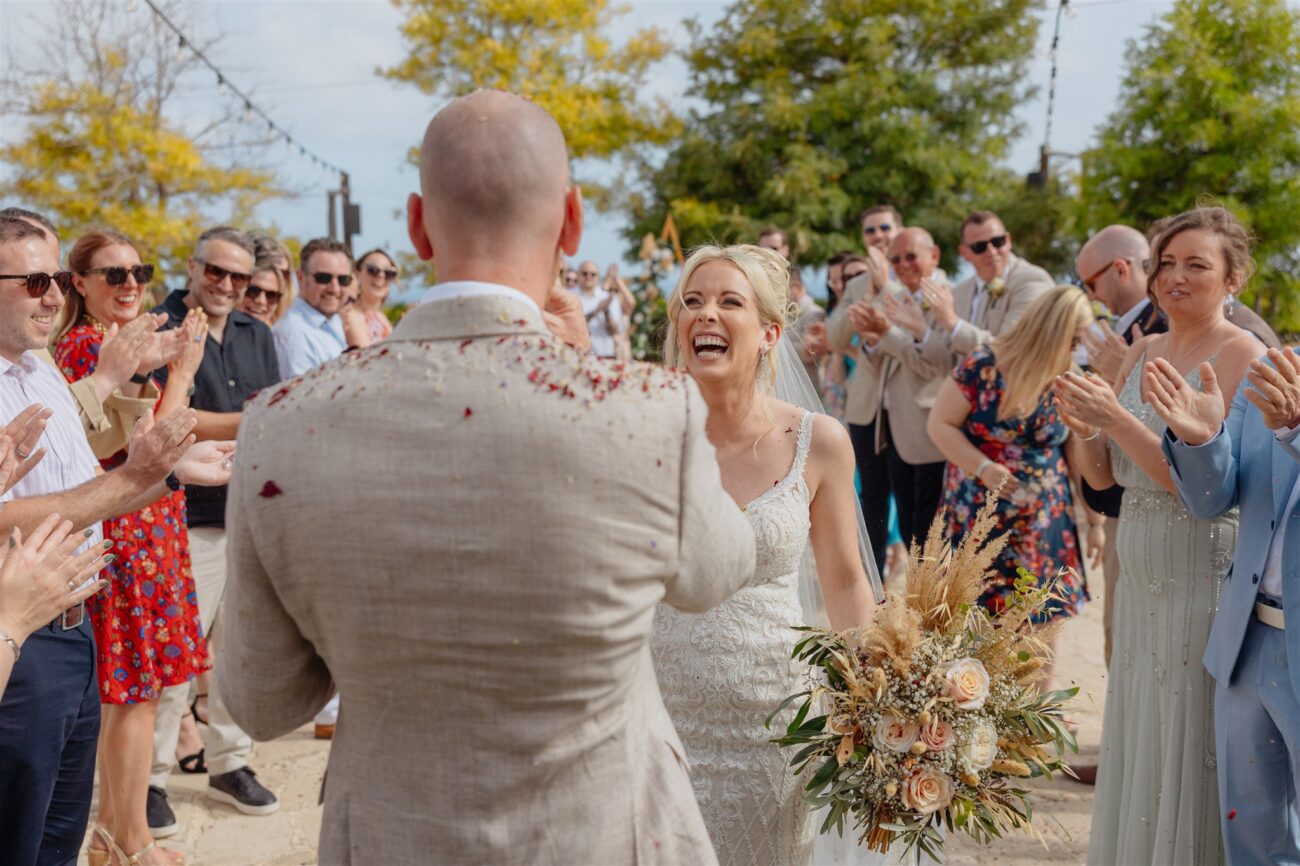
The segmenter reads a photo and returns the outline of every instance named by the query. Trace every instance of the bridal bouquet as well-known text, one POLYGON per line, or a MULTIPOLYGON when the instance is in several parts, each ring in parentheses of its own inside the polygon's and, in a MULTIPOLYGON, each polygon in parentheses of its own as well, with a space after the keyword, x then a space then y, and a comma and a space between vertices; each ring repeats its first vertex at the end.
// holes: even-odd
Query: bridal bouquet
POLYGON ((985 573, 1006 540, 986 541, 995 521, 991 500, 962 544, 953 550, 942 541, 941 516, 932 527, 923 550, 913 553, 905 592, 893 591, 870 625, 840 634, 806 627, 794 655, 812 666, 812 687, 788 698, 769 719, 791 704, 803 702, 778 744, 795 750, 790 760, 795 773, 809 772, 804 798, 815 808, 828 807, 820 832, 839 831, 850 821, 867 847, 885 853, 898 841, 907 853, 939 860, 944 846, 940 826, 986 842, 1012 828, 1032 831, 1030 795, 1022 780, 1063 770, 1065 748, 1078 749, 1063 717, 1064 706, 1078 689, 1041 693, 1035 684, 1049 656, 1044 628, 1030 629, 1030 619, 1054 593, 1023 571, 1012 599, 999 614, 990 614, 977 603, 985 573))

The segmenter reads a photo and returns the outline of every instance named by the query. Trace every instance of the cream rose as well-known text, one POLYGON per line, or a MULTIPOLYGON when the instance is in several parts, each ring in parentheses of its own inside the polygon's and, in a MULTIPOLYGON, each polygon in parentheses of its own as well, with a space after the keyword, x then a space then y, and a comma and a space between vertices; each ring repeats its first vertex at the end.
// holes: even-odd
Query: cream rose
POLYGON ((966 739, 958 746, 958 755, 964 766, 972 773, 977 773, 990 767, 996 758, 998 749, 997 740, 997 731, 993 724, 984 719, 975 723, 966 739))
POLYGON ((919 738, 929 751, 937 752, 948 749, 953 743, 955 739, 955 732, 953 726, 935 716, 925 725, 919 729, 919 738))
POLYGON ((928 768, 917 768, 904 782, 900 794, 903 805, 908 809, 923 815, 934 813, 950 805, 954 791, 954 784, 949 776, 928 768))
POLYGON ((908 752, 917 740, 918 736, 918 725, 914 722, 904 722, 900 717, 893 713, 885 713, 876 726, 873 737, 873 742, 876 747, 900 753, 908 752))
POLYGON ((953 700, 957 707, 964 710, 977 710, 982 708, 988 696, 990 681, 987 671, 978 659, 964 658, 952 662, 947 666, 944 674, 945 682, 945 695, 953 700))

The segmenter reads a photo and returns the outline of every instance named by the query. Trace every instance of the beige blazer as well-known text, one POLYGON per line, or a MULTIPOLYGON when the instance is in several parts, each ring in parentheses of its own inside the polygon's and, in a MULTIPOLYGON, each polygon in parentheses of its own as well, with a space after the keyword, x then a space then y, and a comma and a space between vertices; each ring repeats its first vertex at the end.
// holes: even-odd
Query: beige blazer
POLYGON ((658 601, 698 613, 723 601, 754 575, 753 530, 721 485, 715 454, 704 434, 706 409, 692 381, 654 366, 615 367, 556 344, 532 304, 494 294, 427 303, 407 314, 386 343, 337 359, 261 395, 244 410, 229 508, 229 572, 219 688, 234 718, 257 740, 281 736, 307 723, 338 687, 342 708, 331 748, 319 850, 321 864, 664 864, 717 862, 693 794, 683 752, 658 690, 647 646, 658 601))
POLYGON ((1009 330, 1032 303, 1042 294, 1054 286, 1055 282, 1048 272, 1016 256, 1012 256, 1005 279, 1005 291, 997 298, 986 298, 975 321, 971 321, 971 310, 977 284, 977 278, 973 275, 952 288, 955 311, 961 321, 952 331, 932 330, 923 351, 932 357, 937 357, 940 349, 945 349, 957 362, 981 345, 1009 330))
MULTIPOLYGON (((908 464, 918 465, 945 461, 945 457, 932 442, 926 430, 926 423, 943 380, 952 369, 945 357, 927 357, 909 332, 893 325, 881 338, 874 348, 862 352, 863 360, 858 369, 868 365, 873 369, 872 376, 876 389, 869 403, 876 408, 876 421, 888 406, 886 415, 893 444, 900 458, 908 464)), ((888 283, 881 295, 903 295, 909 290, 895 283, 888 283)), ((885 445, 884 431, 878 423, 876 429, 876 449, 878 454, 885 445)), ((934 327, 930 312, 924 314, 928 326, 934 327)))
POLYGON ((858 276, 848 282, 840 299, 827 324, 827 339, 832 349, 849 355, 857 364, 846 385, 845 410, 845 421, 850 424, 864 426, 872 423, 878 415, 880 392, 880 367, 862 363, 863 357, 852 342, 855 332, 847 314, 848 307, 866 297, 877 301, 880 295, 873 289, 870 272, 858 276))

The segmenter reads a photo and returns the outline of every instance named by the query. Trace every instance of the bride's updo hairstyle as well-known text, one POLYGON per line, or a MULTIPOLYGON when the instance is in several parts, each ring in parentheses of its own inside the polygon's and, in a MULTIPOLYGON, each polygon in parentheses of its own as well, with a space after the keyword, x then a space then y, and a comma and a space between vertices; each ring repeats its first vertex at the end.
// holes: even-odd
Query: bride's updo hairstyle
MULTIPOLYGON (((683 295, 697 268, 712 262, 723 262, 739 270, 753 290, 758 314, 762 325, 779 324, 783 332, 791 317, 789 264, 783 256, 773 250, 755 245, 735 245, 725 246, 709 245, 696 248, 685 261, 680 278, 667 303, 667 323, 664 352, 665 362, 671 368, 683 367, 683 356, 678 340, 676 321, 684 307, 683 295)), ((754 359, 756 373, 768 394, 775 388, 779 352, 774 349, 767 354, 767 363, 760 368, 758 358, 754 359)))

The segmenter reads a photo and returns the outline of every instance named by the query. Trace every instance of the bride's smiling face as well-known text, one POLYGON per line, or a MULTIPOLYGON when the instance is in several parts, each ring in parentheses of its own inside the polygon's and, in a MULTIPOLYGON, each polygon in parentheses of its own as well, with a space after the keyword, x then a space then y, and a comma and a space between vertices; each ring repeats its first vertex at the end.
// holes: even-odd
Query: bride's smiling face
POLYGON ((694 271, 682 292, 681 307, 675 322, 678 348, 688 370, 697 380, 719 382, 732 380, 754 382, 761 351, 773 349, 781 335, 781 324, 763 321, 753 288, 739 269, 724 261, 713 261, 703 264, 694 271))

